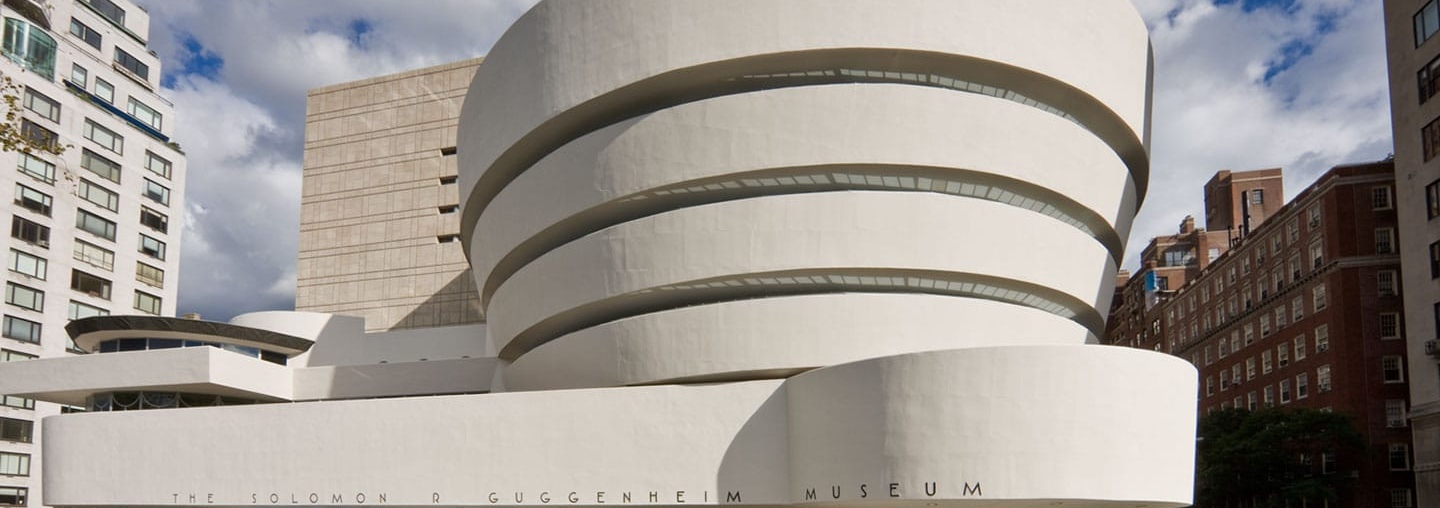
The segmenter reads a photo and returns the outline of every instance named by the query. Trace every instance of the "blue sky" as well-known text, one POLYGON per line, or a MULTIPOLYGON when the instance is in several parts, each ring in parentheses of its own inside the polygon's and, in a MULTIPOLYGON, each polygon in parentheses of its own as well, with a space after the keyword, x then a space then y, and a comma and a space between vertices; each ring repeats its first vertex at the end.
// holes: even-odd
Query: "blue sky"
MULTIPOLYGON (((179 312, 200 312, 208 319, 224 320, 242 312, 293 308, 305 91, 312 88, 482 55, 533 0, 413 0, 402 2, 345 0, 261 1, 141 0, 152 16, 151 47, 162 57, 162 92, 176 104, 176 137, 187 150, 189 168, 179 312)), ((1127 268, 1150 237, 1172 233, 1185 215, 1201 216, 1201 186, 1215 171, 1283 167, 1288 198, 1335 164, 1381 159, 1391 152, 1381 2, 1368 0, 1132 0, 1150 27, 1156 56, 1151 193, 1136 222, 1127 253, 1127 268)))

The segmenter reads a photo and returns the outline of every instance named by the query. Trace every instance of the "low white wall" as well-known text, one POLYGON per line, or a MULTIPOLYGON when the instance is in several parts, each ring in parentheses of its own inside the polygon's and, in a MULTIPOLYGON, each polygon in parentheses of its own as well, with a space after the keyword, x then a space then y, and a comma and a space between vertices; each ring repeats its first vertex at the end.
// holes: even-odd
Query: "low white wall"
POLYGON ((1190 502, 1194 439, 1195 370, 1183 361, 1154 352, 1092 346, 1013 346, 919 353, 874 359, 820 369, 789 379, 706 385, 660 386, 63 415, 45 419, 46 504, 58 506, 199 505, 239 506, 272 504, 437 506, 748 504, 783 505, 813 502, 890 506, 893 502, 972 503, 964 506, 1049 506, 1052 500, 1076 507, 1182 507, 1190 502))

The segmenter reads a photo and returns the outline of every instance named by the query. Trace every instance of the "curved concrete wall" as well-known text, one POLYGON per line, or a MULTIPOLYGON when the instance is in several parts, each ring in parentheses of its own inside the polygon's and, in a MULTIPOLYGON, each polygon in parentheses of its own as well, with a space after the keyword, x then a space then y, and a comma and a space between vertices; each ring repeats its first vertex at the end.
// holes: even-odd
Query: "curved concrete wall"
POLYGON ((540 346, 516 360, 505 371, 509 389, 549 389, 706 381, 791 374, 801 370, 896 354, 967 347, 1037 344, 1078 344, 1087 342, 1088 330, 1068 319, 1001 302, 920 294, 850 294, 845 293, 751 299, 687 307, 628 318, 581 330, 540 346), (707 372, 724 374, 708 378, 690 377, 707 372), (826 333, 813 333, 819 327, 826 333))
POLYGON ((887 506, 922 502, 939 506, 1179 507, 1189 505, 1194 436, 1194 370, 1182 361, 1150 352, 1095 346, 1028 346, 970 349, 891 356, 820 369, 787 379, 701 385, 405 398, 66 415, 46 419, 47 504, 59 506, 263 505, 524 506, 680 505, 685 504, 887 506))
POLYGON ((1034 0, 998 3, 981 0, 854 1, 841 10, 819 0, 726 2, 541 2, 506 32, 480 67, 462 111, 459 139, 462 233, 500 357, 508 362, 506 388, 598 387, 675 381, 777 377, 850 360, 902 353, 995 344, 1081 343, 1102 333, 1119 255, 1150 174, 1146 152, 1150 70, 1148 33, 1128 1, 1108 0, 1075 4, 1034 0), (904 340, 864 342, 860 331, 799 302, 821 302, 833 309, 868 310, 868 318, 904 340), (913 309, 887 304, 907 297, 984 324, 952 327, 946 318, 915 319, 913 309), (794 328, 775 312, 794 307, 809 312, 808 326, 794 328), (1026 334, 996 339, 1008 322, 1027 322, 1026 334), (727 326, 716 317, 754 322, 727 326), (761 340, 768 331, 788 345, 761 340))

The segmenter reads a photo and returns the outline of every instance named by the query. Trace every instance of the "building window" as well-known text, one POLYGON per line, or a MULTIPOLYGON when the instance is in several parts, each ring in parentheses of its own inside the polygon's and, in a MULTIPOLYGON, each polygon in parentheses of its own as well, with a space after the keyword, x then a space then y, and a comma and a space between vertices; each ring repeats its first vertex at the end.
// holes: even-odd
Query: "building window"
POLYGON ((136 280, 155 287, 162 287, 164 279, 164 270, 142 263, 137 263, 136 268, 136 280))
POLYGON ((1306 338, 1303 334, 1292 339, 1295 358, 1295 361, 1298 362, 1305 359, 1307 355, 1307 347, 1306 338))
POLYGON ((21 136, 32 145, 40 147, 45 150, 53 152, 59 152, 60 139, 58 134, 51 130, 31 121, 27 118, 21 118, 21 136))
POLYGON ((1325 308, 1327 304, 1326 286, 1322 283, 1315 286, 1312 290, 1313 307, 1317 312, 1325 308))
POLYGON ((88 73, 86 69, 78 64, 72 64, 72 68, 71 81, 79 86, 83 89, 88 87, 88 73))
POLYGON ((18 487, 0 486, 0 506, 13 507, 22 507, 27 506, 28 488, 22 487, 18 487))
POLYGON ((85 179, 81 179, 77 189, 77 195, 83 199, 91 203, 113 212, 118 211, 119 199, 119 195, 85 179))
POLYGON ((1422 149, 1424 161, 1432 160, 1440 151, 1440 117, 1421 128, 1422 130, 1422 149))
POLYGON ((1255 411, 1258 405, 1258 401, 1257 392, 1252 391, 1247 394, 1246 399, 1246 409, 1250 411, 1255 411))
POLYGON ((1393 207, 1391 189, 1389 186, 1376 186, 1371 189, 1372 195, 1372 210, 1388 210, 1393 207))
POLYGON ((1262 373, 1266 374, 1270 373, 1273 369, 1272 355, 1271 351, 1267 350, 1261 353, 1262 373))
POLYGON ((1244 339, 1244 344, 1247 345, 1254 343, 1254 329, 1252 324, 1247 323, 1243 325, 1244 339))
POLYGON ((102 39, 100 34, 75 18, 71 18, 70 33, 95 49, 100 51, 102 39))
POLYGON ((168 232, 168 217, 147 207, 142 206, 140 214, 140 223, 150 228, 163 233, 168 232))
POLYGON ((1393 296, 1398 294, 1398 290, 1397 286, 1398 280, 1398 276, 1396 270, 1381 270, 1377 272, 1377 292, 1379 296, 1393 296))
POLYGON ((1323 249, 1323 244, 1317 241, 1317 242, 1311 245, 1309 249, 1312 262, 1312 270, 1317 270, 1321 268, 1324 262, 1323 249))
POLYGON ((166 247, 164 243, 147 235, 141 234, 139 252, 146 254, 146 255, 159 260, 164 260, 166 247))
POLYGON ((1374 231, 1375 247, 1377 254, 1388 254, 1395 253, 1395 241, 1394 228, 1377 228, 1374 231))
POLYGON ((50 229, 47 227, 15 215, 12 218, 12 237, 43 248, 48 248, 50 233, 50 229))
POLYGON ((1282 343, 1277 346, 1277 363, 1279 367, 1286 367, 1289 363, 1289 343, 1282 343))
POLYGON ((1315 352, 1318 354, 1328 350, 1328 325, 1321 325, 1316 328, 1314 332, 1315 336, 1315 352))
POLYGON ((51 215, 53 201, 50 196, 39 191, 22 184, 17 184, 14 203, 22 207, 31 211, 47 217, 51 215))
POLYGON ((88 294, 93 297, 109 300, 111 295, 112 283, 108 280, 77 270, 72 270, 72 278, 70 288, 73 290, 88 294))
POLYGON ((1261 337, 1267 337, 1271 332, 1270 319, 1269 315, 1262 315, 1259 320, 1260 324, 1259 328, 1261 337))
POLYGON ((110 0, 87 0, 87 3, 103 16, 113 23, 123 28, 125 23, 125 10, 114 3, 110 0))
POLYGON ((73 258, 78 261, 107 270, 113 270, 114 258, 114 253, 107 249, 76 239, 74 249, 73 258))
POLYGON ((1412 493, 1411 489, 1405 489, 1390 489, 1390 508, 1413 508, 1412 497, 1412 493))
POLYGON ((1280 303, 1274 310, 1274 315, 1276 327, 1277 330, 1283 328, 1287 323, 1287 313, 1284 304, 1280 303))
POLYGON ((1427 185, 1425 189, 1426 195, 1427 215, 1427 219, 1433 219, 1440 216, 1440 180, 1436 180, 1427 185))
POLYGON ((1418 47, 1436 33, 1440 28, 1440 12, 1437 12, 1437 2, 1433 0, 1424 5, 1413 17, 1415 46, 1418 47))
POLYGON ((55 180, 55 165, 26 153, 19 153, 18 164, 18 168, 20 172, 48 184, 53 184, 55 180))
POLYGON ((6 302, 19 307, 39 312, 43 312, 45 294, 39 290, 11 282, 7 282, 6 302))
POLYGON ((32 442, 33 428, 33 422, 26 420, 0 417, 0 440, 6 441, 26 443, 32 442))
POLYGON ((1336 472, 1337 460, 1336 453, 1332 451, 1325 452, 1322 452, 1321 456, 1322 460, 1322 466, 1321 468, 1322 474, 1331 474, 1336 472))
POLYGON ((1280 404, 1287 404, 1292 401, 1291 382, 1289 379, 1282 379, 1279 384, 1280 404))
POLYGON ((41 323, 31 321, 8 315, 3 317, 3 335, 4 337, 34 344, 39 344, 41 340, 41 335, 42 327, 41 323))
POLYGON ((1297 400, 1307 398, 1309 393, 1308 373, 1299 373, 1296 378, 1296 396, 1297 400))
POLYGON ((123 137, 87 118, 84 124, 83 136, 87 139, 117 154, 123 154, 123 137))
POLYGON ((102 79, 97 76, 94 87, 95 89, 95 95, 108 103, 114 103, 114 90, 113 85, 102 79))
POLYGON ((1230 344, 1232 353, 1238 353, 1241 347, 1237 337, 1232 334, 1230 344))
POLYGON ((1290 257, 1289 266, 1291 272, 1290 281, 1293 283, 1299 280, 1301 272, 1301 266, 1299 256, 1298 255, 1290 257))
POLYGON ((1389 448, 1388 459, 1390 471, 1400 471, 1409 470, 1410 466, 1409 457, 1409 449, 1408 444, 1402 443, 1390 443, 1389 448))
POLYGON ((102 238, 113 241, 115 239, 116 225, 113 221, 110 221, 82 209, 77 211, 76 227, 102 238))
POLYGON ((1246 380, 1251 380, 1255 378, 1257 373, 1257 364, 1254 356, 1246 359, 1245 365, 1246 375, 1246 380))
POLYGON ((19 476, 29 476, 30 472, 30 456, 26 454, 20 454, 5 452, 0 452, 0 475, 19 476))
POLYGON ((170 195, 170 190, 167 188, 147 178, 146 177, 143 192, 145 197, 161 205, 169 205, 170 195))
POLYGON ((125 69, 132 73, 143 81, 148 81, 148 66, 122 49, 118 47, 115 50, 115 62, 125 69))
POLYGON ((1383 356, 1382 361, 1383 381, 1388 384, 1399 383, 1403 383, 1404 379, 1402 357, 1398 356, 1383 356))
POLYGON ((1440 278, 1440 241, 1438 241, 1429 245, 1430 268, 1430 272, 1432 279, 1436 278, 1440 278))
POLYGON ((1212 396, 1215 390, 1214 379, 1213 377, 1207 376, 1206 381, 1206 396, 1212 396))
POLYGON ((161 313, 161 298, 153 295, 139 291, 135 291, 134 306, 135 309, 149 314, 158 315, 161 313))
POLYGON ((1385 412, 1387 427, 1394 428, 1404 427, 1407 425, 1406 408, 1406 404, 1404 399, 1387 399, 1385 407, 1385 412))
POLYGON ((1230 370, 1222 370, 1219 375, 1220 385, 1220 391, 1229 390, 1230 380, 1230 370))
POLYGON ((1304 315, 1303 296, 1297 296, 1292 301, 1291 305, 1292 319, 1291 318, 1292 323, 1299 323, 1299 321, 1303 319, 1304 315))
POLYGON ((79 302, 72 300, 69 303, 67 318, 71 320, 97 316, 107 316, 111 314, 108 310, 79 302))
MULTIPOLYGON (((6 395, 0 395, 0 405, 14 408, 32 410, 34 409, 34 400, 18 397, 6 395)), ((17 361, 23 361, 37 358, 37 356, 13 351, 0 349, 0 362, 17 361)))
POLYGON ((146 151, 145 165, 146 169, 154 173, 167 179, 171 179, 171 170, 172 166, 169 161, 154 154, 152 152, 146 151))
POLYGON ((1379 314, 1380 330, 1380 339, 1398 339, 1400 336, 1400 323, 1399 314, 1394 312, 1389 312, 1379 314))
POLYGON ((1275 406, 1274 393, 1274 389, 1273 385, 1266 385, 1263 390, 1263 400, 1265 408, 1272 408, 1275 406))
POLYGON ((160 113, 132 97, 128 98, 128 112, 134 117, 157 131, 162 128, 162 116, 160 113))
POLYGON ((27 87, 25 90, 24 101, 24 107, 42 117, 55 122, 60 122, 60 104, 52 99, 27 87))
POLYGON ((117 183, 121 182, 121 170, 120 165, 96 154, 87 149, 82 149, 81 163, 81 167, 107 180, 117 183))
POLYGON ((20 19, 6 17, 5 22, 2 47, 5 56, 14 62, 49 81, 54 79, 54 67, 56 59, 57 45, 54 39, 41 28, 20 19))
POLYGON ((48 262, 44 259, 19 250, 11 249, 10 253, 8 266, 10 271, 26 275, 33 278, 45 281, 48 262))

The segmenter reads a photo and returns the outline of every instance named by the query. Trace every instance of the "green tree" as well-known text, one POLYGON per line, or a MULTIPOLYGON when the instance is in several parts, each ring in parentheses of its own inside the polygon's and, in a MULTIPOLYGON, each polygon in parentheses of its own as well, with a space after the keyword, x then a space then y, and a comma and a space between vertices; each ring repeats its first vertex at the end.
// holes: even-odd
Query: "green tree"
POLYGON ((1223 508, 1242 506, 1284 507, 1288 499, 1294 507, 1299 500, 1329 500, 1332 507, 1338 503, 1338 491, 1351 481, 1349 475, 1323 471, 1323 454, 1352 454, 1364 449, 1363 439, 1348 416, 1311 409, 1270 409, 1255 411, 1233 409, 1214 412, 1200 419, 1197 449, 1196 507, 1223 508))

